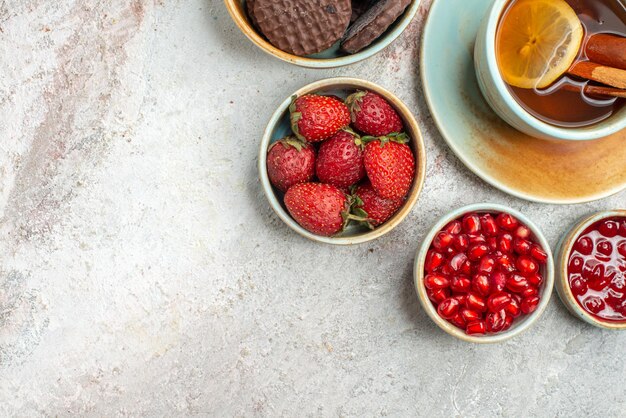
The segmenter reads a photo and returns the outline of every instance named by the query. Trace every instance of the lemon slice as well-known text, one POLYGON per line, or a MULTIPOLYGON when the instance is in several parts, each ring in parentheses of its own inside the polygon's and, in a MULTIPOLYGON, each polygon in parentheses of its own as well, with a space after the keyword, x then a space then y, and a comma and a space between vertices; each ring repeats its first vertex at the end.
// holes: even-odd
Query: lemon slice
POLYGON ((505 14, 500 22, 496 44, 496 52, 500 71, 505 81, 510 85, 527 89, 547 87, 567 71, 576 58, 582 42, 584 31, 581 23, 574 10, 563 0, 516 0, 505 14))

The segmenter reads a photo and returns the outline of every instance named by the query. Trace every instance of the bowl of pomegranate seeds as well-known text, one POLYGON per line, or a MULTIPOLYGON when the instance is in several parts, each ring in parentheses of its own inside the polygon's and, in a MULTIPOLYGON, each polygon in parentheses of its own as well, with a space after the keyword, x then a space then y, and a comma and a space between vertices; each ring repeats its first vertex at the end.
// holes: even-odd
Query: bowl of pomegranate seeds
POLYGON ((558 272, 556 288, 560 298, 566 306, 574 315, 590 324, 605 329, 626 330, 626 210, 611 210, 597 213, 584 218, 573 226, 562 239, 557 252, 558 272))
POLYGON ((540 316, 549 302, 554 282, 554 267, 550 248, 541 231, 524 215, 510 208, 495 204, 476 204, 457 209, 440 219, 426 237, 416 257, 414 271, 415 286, 422 306, 433 321, 446 332, 465 341, 481 343, 492 343, 504 341, 528 329, 540 316))
POLYGON ((305 86, 286 99, 273 114, 261 141, 259 159, 259 174, 264 191, 273 210, 292 229, 305 237, 319 242, 342 245, 363 243, 379 237, 395 228, 407 215, 416 202, 424 182, 426 163, 424 144, 418 125, 408 108, 394 95, 376 84, 353 78, 333 78, 319 81, 305 86))

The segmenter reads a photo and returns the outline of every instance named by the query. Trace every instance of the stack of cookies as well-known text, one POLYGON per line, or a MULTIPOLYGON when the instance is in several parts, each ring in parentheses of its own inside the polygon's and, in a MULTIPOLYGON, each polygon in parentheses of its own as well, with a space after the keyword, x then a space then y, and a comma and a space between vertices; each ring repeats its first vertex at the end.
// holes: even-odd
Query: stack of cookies
POLYGON ((384 33, 387 29, 404 11, 412 0, 246 0, 247 13, 255 28, 264 35, 271 44, 285 52, 300 56, 310 55, 324 51, 341 40, 341 49, 347 53, 355 53, 368 46, 384 33))

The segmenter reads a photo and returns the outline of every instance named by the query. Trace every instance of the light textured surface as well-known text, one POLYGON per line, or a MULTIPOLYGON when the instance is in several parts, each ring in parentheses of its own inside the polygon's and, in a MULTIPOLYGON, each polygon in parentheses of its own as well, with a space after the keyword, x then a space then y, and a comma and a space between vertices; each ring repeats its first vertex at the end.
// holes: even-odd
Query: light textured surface
POLYGON ((626 192, 595 203, 571 206, 540 205, 511 198, 480 181, 451 154, 433 124, 419 88, 418 39, 430 1, 425 0, 415 21, 398 41, 378 56, 348 68, 325 71, 299 69, 265 55, 239 33, 219 0, 158 1, 126 0, 80 1, 0 0, 0 269, 0 416, 156 416, 160 415, 271 416, 558 416, 619 417, 626 411, 626 334, 597 330, 571 317, 555 296, 538 324, 524 335, 498 346, 472 346, 441 333, 420 309, 412 286, 411 265, 421 238, 439 216, 463 204, 490 200, 516 207, 537 222, 553 245, 567 226, 582 214, 626 205, 626 192), (258 140, 275 106, 304 83, 335 75, 359 76, 389 87, 412 108, 423 126, 429 162, 424 192, 407 220, 383 239, 361 246, 340 249, 312 243, 291 232, 270 210, 257 181, 256 162, 258 140))

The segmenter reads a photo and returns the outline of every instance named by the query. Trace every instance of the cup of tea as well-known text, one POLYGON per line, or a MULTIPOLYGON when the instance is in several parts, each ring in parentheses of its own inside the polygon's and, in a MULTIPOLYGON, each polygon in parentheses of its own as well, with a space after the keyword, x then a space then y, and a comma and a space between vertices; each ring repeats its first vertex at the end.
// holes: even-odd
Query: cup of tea
POLYGON ((607 136, 626 128, 626 15, 626 11, 619 0, 495 0, 482 22, 478 33, 474 51, 475 68, 479 86, 487 102, 500 117, 513 127, 531 136, 546 139, 569 140, 591 140, 607 136))

